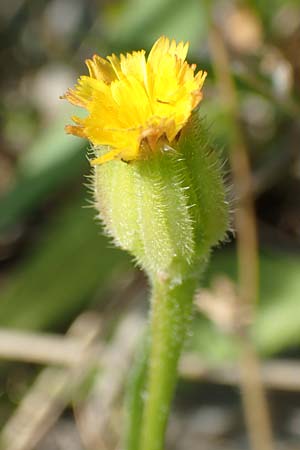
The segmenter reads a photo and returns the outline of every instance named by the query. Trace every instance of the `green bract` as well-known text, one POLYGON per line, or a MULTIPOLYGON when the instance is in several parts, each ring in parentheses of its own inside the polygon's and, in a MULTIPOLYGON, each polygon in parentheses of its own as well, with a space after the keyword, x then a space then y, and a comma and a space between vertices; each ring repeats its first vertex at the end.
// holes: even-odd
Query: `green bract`
MULTIPOLYGON (((207 129, 196 110, 182 131, 178 142, 174 144, 174 148, 167 147, 149 155, 148 159, 138 160, 127 163, 117 160, 95 167, 95 194, 96 204, 107 231, 114 239, 116 245, 130 252, 150 277, 157 274, 178 283, 193 272, 199 263, 207 258, 211 247, 224 237, 228 224, 228 207, 219 156, 210 144, 207 129)), ((100 148, 97 152, 102 153, 100 148)))

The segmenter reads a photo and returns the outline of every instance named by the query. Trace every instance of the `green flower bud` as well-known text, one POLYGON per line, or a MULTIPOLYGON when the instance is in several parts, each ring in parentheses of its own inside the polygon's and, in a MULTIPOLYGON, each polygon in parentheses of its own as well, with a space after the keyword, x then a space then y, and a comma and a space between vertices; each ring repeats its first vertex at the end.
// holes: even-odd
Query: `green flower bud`
MULTIPOLYGON (((212 148, 204 121, 196 110, 192 114, 187 124, 182 130, 179 138, 173 148, 162 144, 160 149, 152 153, 145 159, 138 159, 127 163, 120 160, 114 160, 102 165, 95 166, 94 179, 94 188, 96 205, 107 232, 118 246, 130 252, 141 267, 150 275, 166 277, 176 284, 194 272, 199 262, 207 258, 211 247, 223 239, 228 226, 228 208, 220 158, 217 152, 212 148)), ((108 150, 100 147, 95 149, 97 157, 108 150)))

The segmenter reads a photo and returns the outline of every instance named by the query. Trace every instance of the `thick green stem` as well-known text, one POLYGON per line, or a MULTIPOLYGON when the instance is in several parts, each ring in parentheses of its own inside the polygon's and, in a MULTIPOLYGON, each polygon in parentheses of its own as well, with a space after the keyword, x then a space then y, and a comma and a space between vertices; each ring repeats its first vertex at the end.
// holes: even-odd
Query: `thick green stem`
POLYGON ((154 278, 153 283, 153 289, 151 303, 151 348, 148 372, 148 379, 141 434, 140 450, 162 450, 164 445, 164 438, 168 416, 177 378, 177 365, 189 324, 192 310, 192 300, 196 285, 196 280, 190 278, 175 286, 170 285, 169 280, 154 278))

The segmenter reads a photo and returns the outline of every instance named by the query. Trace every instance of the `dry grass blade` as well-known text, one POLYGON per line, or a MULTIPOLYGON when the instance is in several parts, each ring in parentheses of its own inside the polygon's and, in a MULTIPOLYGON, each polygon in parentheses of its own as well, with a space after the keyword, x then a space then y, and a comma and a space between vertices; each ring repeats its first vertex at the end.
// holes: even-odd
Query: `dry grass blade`
MULTIPOLYGON (((183 379, 202 382, 206 381, 218 384, 229 385, 236 385, 240 384, 241 375, 238 365, 229 363, 220 365, 211 365, 199 358, 199 354, 191 352, 183 355, 180 365, 179 370, 180 375, 183 379)), ((300 380, 299 376, 300 370, 300 363, 295 361, 285 360, 276 360, 274 361, 268 361, 261 364, 261 370, 260 374, 263 385, 269 389, 274 389, 282 391, 293 392, 300 391, 300 380)))
POLYGON ((3 359, 44 364, 71 366, 77 364, 82 356, 82 354, 86 347, 86 343, 82 337, 70 336, 62 336, 51 334, 24 332, 7 329, 0 329, 0 359, 3 359))

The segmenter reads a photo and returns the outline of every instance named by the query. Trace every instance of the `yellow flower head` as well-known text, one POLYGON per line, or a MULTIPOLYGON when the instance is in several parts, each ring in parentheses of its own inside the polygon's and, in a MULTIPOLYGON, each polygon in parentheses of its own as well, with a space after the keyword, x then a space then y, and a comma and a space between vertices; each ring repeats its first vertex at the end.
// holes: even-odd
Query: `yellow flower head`
POLYGON ((66 127, 66 132, 82 137, 88 138, 95 146, 102 145, 108 146, 109 150, 101 156, 93 160, 92 164, 101 164, 113 159, 121 159, 125 161, 129 161, 144 157, 145 153, 156 150, 163 143, 172 143, 177 135, 189 118, 192 111, 199 103, 202 98, 201 89, 207 73, 201 70, 195 75, 196 64, 189 65, 185 60, 188 49, 188 43, 171 41, 165 37, 161 37, 155 43, 146 59, 144 50, 134 52, 125 56, 121 54, 119 58, 113 54, 105 59, 97 55, 86 61, 90 76, 81 76, 74 89, 69 89, 64 97, 71 103, 85 108, 89 114, 86 118, 72 117, 76 125, 66 127))

